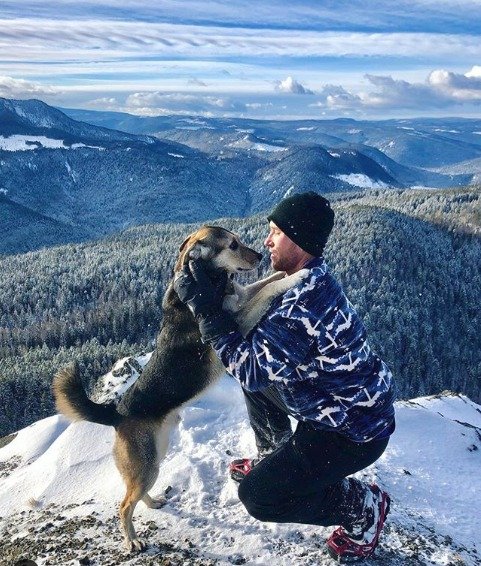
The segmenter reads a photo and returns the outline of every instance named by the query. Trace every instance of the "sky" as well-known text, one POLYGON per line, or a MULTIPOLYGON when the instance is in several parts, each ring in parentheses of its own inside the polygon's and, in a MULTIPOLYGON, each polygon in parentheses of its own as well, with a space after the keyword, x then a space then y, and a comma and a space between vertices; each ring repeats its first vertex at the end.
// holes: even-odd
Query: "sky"
POLYGON ((0 96, 7 98, 37 98, 58 107, 118 111, 147 116, 171 114, 276 119, 352 117, 376 119, 413 116, 455 116, 478 117, 481 107, 481 0, 353 0, 239 0, 235 2, 190 0, 74 0, 2 0, 0 7, 0 96))

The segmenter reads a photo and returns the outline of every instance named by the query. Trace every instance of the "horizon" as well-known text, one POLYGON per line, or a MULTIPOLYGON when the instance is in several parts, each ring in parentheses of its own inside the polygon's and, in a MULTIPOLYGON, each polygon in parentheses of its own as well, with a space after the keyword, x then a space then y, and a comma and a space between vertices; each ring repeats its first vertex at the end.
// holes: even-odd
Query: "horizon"
POLYGON ((257 2, 242 0, 234 6, 220 1, 166 0, 159 6, 151 6, 143 0, 126 0, 121 7, 111 0, 85 0, 79 4, 68 0, 26 0, 20 4, 6 0, 0 9, 0 44, 3 56, 0 62, 0 97, 19 99, 37 98, 55 107, 120 112, 143 116, 192 116, 270 120, 322 120, 340 118, 371 120, 427 118, 478 118, 481 100, 481 4, 475 0, 446 0, 439 6, 432 0, 369 1, 361 5, 340 0, 335 4, 310 0, 257 2))

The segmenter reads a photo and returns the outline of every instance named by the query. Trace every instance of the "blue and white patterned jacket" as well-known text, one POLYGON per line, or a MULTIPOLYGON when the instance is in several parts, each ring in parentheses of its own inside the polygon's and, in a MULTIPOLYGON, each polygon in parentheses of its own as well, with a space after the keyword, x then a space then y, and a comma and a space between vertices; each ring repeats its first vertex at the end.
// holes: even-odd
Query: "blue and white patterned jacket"
POLYGON ((387 366, 369 347, 364 326, 339 284, 329 272, 323 258, 315 258, 305 266, 311 272, 302 282, 275 300, 270 310, 245 339, 239 332, 231 333, 216 340, 212 345, 230 374, 234 376, 246 390, 255 391, 274 385, 278 390, 290 415, 298 420, 307 421, 316 428, 334 430, 356 442, 364 442, 389 436, 394 430, 394 396, 392 375, 387 366))

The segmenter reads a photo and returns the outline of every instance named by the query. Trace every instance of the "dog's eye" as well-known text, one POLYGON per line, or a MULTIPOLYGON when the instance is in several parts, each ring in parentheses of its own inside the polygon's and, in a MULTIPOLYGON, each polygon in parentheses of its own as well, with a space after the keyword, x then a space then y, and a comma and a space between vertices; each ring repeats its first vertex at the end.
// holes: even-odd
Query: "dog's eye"
POLYGON ((233 240, 229 247, 231 250, 235 250, 238 249, 239 245, 237 241, 235 240, 233 240))

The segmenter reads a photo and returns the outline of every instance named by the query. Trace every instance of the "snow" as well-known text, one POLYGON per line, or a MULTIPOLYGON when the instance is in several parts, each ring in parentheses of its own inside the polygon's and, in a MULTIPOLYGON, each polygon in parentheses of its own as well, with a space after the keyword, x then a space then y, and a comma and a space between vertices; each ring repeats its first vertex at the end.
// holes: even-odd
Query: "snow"
POLYGON ((287 148, 283 147, 276 146, 268 144, 260 143, 255 143, 249 148, 251 149, 259 151, 268 152, 272 152, 287 151, 287 148))
POLYGON ((340 175, 333 175, 332 177, 340 180, 354 186, 365 188, 386 188, 390 187, 384 182, 372 179, 366 175, 362 174, 351 173, 346 175, 338 174, 340 175))
MULTIPOLYGON (((157 530, 150 530, 148 555, 165 543, 186 544, 199 549, 202 558, 219 565, 240 564, 299 566, 333 564, 323 550, 324 540, 333 529, 306 525, 261 523, 249 516, 238 500, 236 484, 226 475, 227 463, 235 457, 255 454, 254 437, 249 427, 240 386, 226 375, 202 397, 184 408, 179 428, 173 435, 168 455, 161 464, 159 478, 152 491, 154 495, 170 487, 167 505, 158 511, 139 504, 133 518, 136 526, 154 525, 157 530)), ((481 564, 481 541, 479 495, 481 487, 481 408, 464 396, 444 395, 396 403, 397 427, 386 452, 377 463, 356 475, 369 481, 375 481, 391 494, 393 505, 375 562, 380 566, 408 564, 481 564)), ((116 521, 112 521, 124 489, 111 455, 114 432, 112 428, 84 422, 69 424, 63 416, 55 415, 39 421, 20 431, 14 439, 0 450, 0 472, 11 464, 11 471, 0 482, 0 537, 8 529, 8 540, 20 544, 33 530, 27 514, 33 514, 36 526, 49 506, 56 505, 66 518, 98 516, 103 524, 112 523, 114 534, 109 537, 101 530, 80 534, 92 555, 98 545, 120 553, 116 521)), ((135 380, 151 355, 140 358, 124 358, 100 381, 94 398, 104 401, 118 398, 135 380)), ((141 555, 128 560, 130 564, 143 564, 141 555)), ((37 564, 47 564, 37 557, 37 564)))
POLYGON ((54 139, 43 136, 19 135, 13 135, 8 137, 0 136, 0 150, 13 152, 14 151, 21 151, 34 150, 40 147, 50 149, 77 149, 83 147, 87 147, 97 149, 106 149, 102 147, 88 146, 82 143, 75 143, 70 146, 65 144, 63 140, 54 139))
POLYGON ((254 142, 250 140, 248 134, 240 140, 227 144, 231 147, 248 150, 249 151, 251 150, 263 152, 272 152, 287 151, 288 148, 270 144, 258 142, 254 142))

